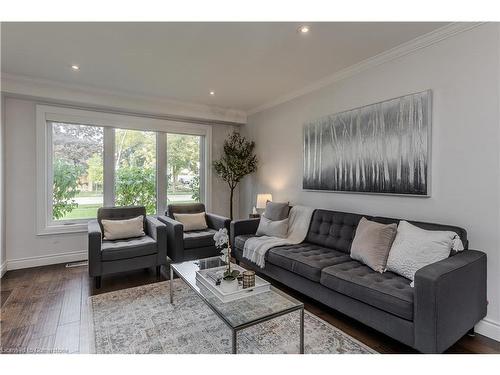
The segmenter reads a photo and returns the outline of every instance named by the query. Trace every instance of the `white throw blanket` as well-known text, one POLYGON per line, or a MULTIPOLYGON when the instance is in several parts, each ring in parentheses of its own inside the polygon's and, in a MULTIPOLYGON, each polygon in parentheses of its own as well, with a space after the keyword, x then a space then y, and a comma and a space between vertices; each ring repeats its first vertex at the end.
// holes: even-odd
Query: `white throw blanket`
POLYGON ((243 257, 250 260, 262 268, 265 266, 265 256, 268 250, 277 246, 292 245, 302 243, 306 237, 314 208, 303 206, 293 206, 290 211, 289 216, 289 223, 287 235, 285 238, 272 237, 268 236, 252 237, 245 241, 243 253, 243 257))

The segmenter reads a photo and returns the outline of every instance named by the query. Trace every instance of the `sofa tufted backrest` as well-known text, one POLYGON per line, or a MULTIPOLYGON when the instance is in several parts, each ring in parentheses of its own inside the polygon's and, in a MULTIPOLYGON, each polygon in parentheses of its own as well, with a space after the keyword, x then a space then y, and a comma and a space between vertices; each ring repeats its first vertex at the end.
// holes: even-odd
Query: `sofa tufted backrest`
MULTIPOLYGON (((400 219, 381 217, 374 217, 367 215, 334 211, 321 209, 318 209, 314 211, 308 233, 305 241, 347 253, 350 253, 351 244, 354 238, 357 226, 362 217, 381 223, 386 224, 394 223, 399 224, 400 219)), ((468 249, 468 244, 467 233, 465 229, 454 226, 408 220, 409 223, 426 230, 449 231, 456 232, 460 237, 463 243, 465 249, 468 249)))
POLYGON ((354 237, 357 226, 360 220, 363 216, 371 220, 370 216, 351 213, 340 212, 320 209, 316 209, 313 214, 306 241, 312 243, 322 246, 332 248, 346 253, 350 253, 351 244, 354 237))

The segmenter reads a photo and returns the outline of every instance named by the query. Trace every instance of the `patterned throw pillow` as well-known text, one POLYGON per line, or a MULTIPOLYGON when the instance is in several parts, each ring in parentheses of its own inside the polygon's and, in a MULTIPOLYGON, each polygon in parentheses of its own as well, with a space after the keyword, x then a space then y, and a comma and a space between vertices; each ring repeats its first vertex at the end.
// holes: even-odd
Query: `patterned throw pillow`
POLYGON ((405 221, 400 221, 397 231, 396 237, 391 248, 387 262, 386 270, 396 273, 411 280, 413 285, 415 274, 420 268, 447 258, 450 256, 451 250, 459 251, 463 250, 463 245, 457 233, 450 231, 435 231, 425 230, 415 226, 405 221))

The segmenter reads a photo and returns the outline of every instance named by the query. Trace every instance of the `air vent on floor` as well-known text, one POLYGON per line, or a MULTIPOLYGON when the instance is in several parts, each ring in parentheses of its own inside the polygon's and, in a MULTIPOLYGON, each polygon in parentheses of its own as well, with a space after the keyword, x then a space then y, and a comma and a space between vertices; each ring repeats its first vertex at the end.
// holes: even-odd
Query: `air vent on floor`
POLYGON ((65 267, 68 268, 79 267, 88 266, 88 261, 80 261, 76 262, 71 262, 66 264, 65 267))

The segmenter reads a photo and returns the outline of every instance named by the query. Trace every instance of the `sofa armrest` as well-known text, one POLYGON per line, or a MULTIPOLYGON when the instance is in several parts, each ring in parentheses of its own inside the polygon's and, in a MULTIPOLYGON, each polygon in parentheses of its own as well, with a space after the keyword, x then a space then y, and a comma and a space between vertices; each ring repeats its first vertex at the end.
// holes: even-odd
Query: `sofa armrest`
POLYGON ((234 240, 236 236, 247 234, 255 234, 260 222, 260 218, 254 218, 250 219, 234 220, 230 222, 230 243, 233 248, 234 246, 234 240))
POLYGON ((222 216, 214 214, 208 213, 206 213, 206 218, 208 227, 217 230, 224 228, 226 228, 229 233, 231 220, 229 218, 222 216))
POLYGON ((101 228, 97 220, 88 220, 88 267, 90 276, 97 276, 101 275, 101 255, 102 233, 101 228))
POLYGON ((157 244, 158 254, 158 265, 166 264, 167 252, 167 232, 166 225, 155 218, 151 216, 146 216, 146 228, 147 234, 155 240, 157 244))
POLYGON ((180 262, 184 260, 183 224, 169 217, 163 215, 158 217, 158 220, 164 223, 166 227, 167 250, 167 254, 170 259, 175 262, 180 262))
POLYGON ((480 320, 486 315, 487 309, 486 284, 486 253, 474 250, 465 250, 455 255, 422 268, 415 274, 415 299, 414 304, 415 348, 422 352, 429 353, 440 353, 444 351, 464 335, 480 320))

